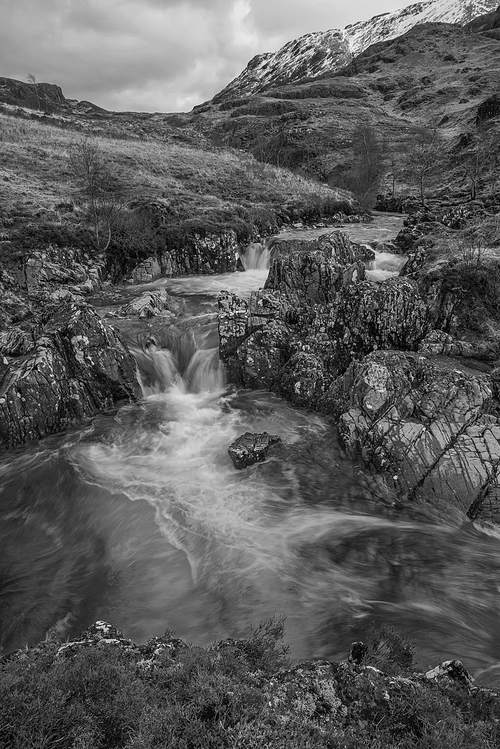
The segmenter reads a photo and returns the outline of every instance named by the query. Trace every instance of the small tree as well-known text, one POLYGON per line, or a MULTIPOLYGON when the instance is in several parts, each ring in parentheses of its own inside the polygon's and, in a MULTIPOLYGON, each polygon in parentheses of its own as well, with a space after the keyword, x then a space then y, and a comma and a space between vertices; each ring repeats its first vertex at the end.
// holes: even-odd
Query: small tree
POLYGON ((350 171, 341 178, 342 186, 352 191, 361 204, 365 207, 369 207, 373 204, 379 188, 384 166, 384 146, 376 130, 369 123, 357 123, 352 135, 352 165, 350 171))
POLYGON ((101 147, 96 139, 86 137, 70 146, 70 162, 73 174, 78 184, 81 198, 87 204, 89 219, 92 226, 96 248, 101 251, 106 251, 110 244, 114 228, 116 227, 120 213, 124 206, 124 196, 112 169, 106 162, 101 147))
POLYGON ((34 86, 36 98, 37 98, 38 105, 38 109, 41 110, 41 104, 37 86, 37 83, 35 75, 31 73, 27 73, 27 82, 32 85, 34 86))
POLYGON ((470 190, 470 199, 473 200, 476 198, 480 188, 480 183, 488 168, 490 159, 491 152, 486 134, 483 130, 478 130, 473 136, 466 150, 462 153, 460 161, 461 171, 468 181, 470 190))
POLYGON ((405 166, 409 179, 414 181, 418 187, 422 204, 425 205, 425 195, 426 187, 430 178, 439 173, 442 166, 445 154, 445 141, 436 124, 429 124, 417 126, 411 129, 406 146, 405 166))

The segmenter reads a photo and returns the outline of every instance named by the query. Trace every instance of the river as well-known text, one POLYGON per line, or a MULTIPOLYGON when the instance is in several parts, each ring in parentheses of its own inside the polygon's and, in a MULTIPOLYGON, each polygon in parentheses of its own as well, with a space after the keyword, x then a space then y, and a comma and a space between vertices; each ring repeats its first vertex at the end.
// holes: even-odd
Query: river
MULTIPOLYGON (((216 297, 223 287, 244 296, 265 283, 266 257, 257 246, 247 272, 163 280, 147 287, 164 286, 183 302, 175 327, 167 329, 157 320, 141 333, 135 323, 122 325, 126 335, 140 339, 135 349, 144 396, 140 402, 100 415, 82 427, 0 456, 0 638, 6 652, 38 641, 57 620, 70 637, 96 619, 110 620, 136 642, 169 630, 201 646, 221 637, 245 635, 250 627, 273 615, 286 615, 287 638, 293 659, 317 657, 338 659, 347 656, 350 642, 366 635, 371 623, 389 622, 414 640, 423 667, 457 656, 485 683, 499 684, 500 530, 479 528, 457 517, 443 518, 419 507, 406 512, 372 496, 360 468, 342 456, 327 418, 292 407, 278 397, 263 391, 238 391, 228 383, 217 356, 216 297), (265 431, 279 435, 288 446, 282 457, 236 472, 226 452, 230 443, 244 431, 265 431)), ((380 256, 372 271, 382 281, 391 271, 391 258, 380 256)), ((143 288, 123 290, 124 297, 139 293, 143 288)))

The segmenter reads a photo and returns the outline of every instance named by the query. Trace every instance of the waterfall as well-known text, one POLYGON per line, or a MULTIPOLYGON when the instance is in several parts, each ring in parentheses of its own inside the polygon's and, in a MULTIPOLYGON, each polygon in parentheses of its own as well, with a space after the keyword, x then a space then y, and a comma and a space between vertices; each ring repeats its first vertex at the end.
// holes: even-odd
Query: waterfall
POLYGON ((245 253, 240 256, 245 270, 269 270, 270 257, 270 253, 267 242, 263 244, 259 242, 255 242, 250 244, 245 253))
MULTIPOLYGON (((224 367, 218 357, 218 347, 206 348, 200 347, 193 333, 190 331, 176 337, 170 342, 171 348, 163 348, 159 346, 157 341, 153 339, 148 340, 143 347, 134 346, 130 348, 137 360, 139 379, 144 397, 164 392, 171 386, 175 384, 186 392, 196 393, 203 392, 222 392, 226 384, 226 379, 224 367)), ((201 336, 204 343, 209 336, 210 331, 201 336)))
POLYGON ((404 255, 396 255, 391 253, 374 251, 376 257, 367 263, 366 277, 370 280, 379 282, 398 275, 406 263, 408 258, 404 255))

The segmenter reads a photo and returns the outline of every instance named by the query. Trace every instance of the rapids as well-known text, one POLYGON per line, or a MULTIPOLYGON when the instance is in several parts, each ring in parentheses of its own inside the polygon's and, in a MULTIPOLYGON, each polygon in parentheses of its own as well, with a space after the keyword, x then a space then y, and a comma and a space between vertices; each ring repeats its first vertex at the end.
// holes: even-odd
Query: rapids
POLYGON ((293 658, 345 658, 351 642, 364 636, 372 623, 388 622, 414 640, 423 667, 457 656, 483 682, 499 685, 500 529, 478 527, 455 516, 444 517, 423 506, 406 510, 376 492, 360 468, 343 458, 327 418, 293 407, 269 392, 236 391, 227 381, 217 355, 216 296, 223 287, 247 295, 266 278, 266 247, 254 246, 245 273, 157 281, 185 301, 184 311, 174 327, 152 335, 147 333, 134 346, 143 393, 142 401, 96 417, 83 427, 3 455, 0 460, 0 638, 7 651, 38 641, 57 620, 71 637, 97 618, 111 621, 138 642, 171 629, 187 640, 203 645, 217 638, 246 635, 250 626, 274 615, 286 614, 287 638, 293 658), (286 444, 280 456, 241 472, 234 469, 226 451, 230 442, 246 430, 279 434, 286 444))

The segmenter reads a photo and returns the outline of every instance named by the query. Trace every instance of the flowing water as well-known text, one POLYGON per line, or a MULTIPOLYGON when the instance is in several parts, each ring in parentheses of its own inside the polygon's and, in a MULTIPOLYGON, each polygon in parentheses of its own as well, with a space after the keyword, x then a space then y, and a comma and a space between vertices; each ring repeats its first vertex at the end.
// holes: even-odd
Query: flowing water
POLYGON ((266 247, 255 246, 244 273, 158 281, 184 300, 184 309, 175 327, 144 334, 134 349, 144 395, 142 401, 99 416, 82 428, 3 455, 0 464, 0 574, 1 638, 6 651, 36 641, 58 620, 72 636, 97 618, 110 620, 139 642, 168 628, 194 643, 205 644, 219 637, 246 635, 249 627, 275 614, 287 614, 287 637, 294 658, 346 657, 350 642, 363 637, 371 623, 389 622, 414 639, 423 666, 457 656, 488 684, 499 679, 500 529, 481 529, 454 516, 434 515, 430 509, 404 510, 374 492, 360 470, 341 455, 328 419, 294 408, 268 392, 237 391, 226 383, 224 370, 218 361, 215 304, 220 288, 231 288, 244 295, 263 284, 266 276, 266 247), (265 431, 282 436, 285 445, 276 457, 251 468, 236 472, 227 454, 227 445, 244 431, 265 431))

